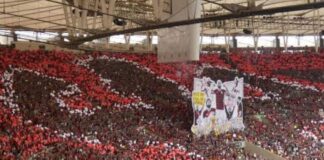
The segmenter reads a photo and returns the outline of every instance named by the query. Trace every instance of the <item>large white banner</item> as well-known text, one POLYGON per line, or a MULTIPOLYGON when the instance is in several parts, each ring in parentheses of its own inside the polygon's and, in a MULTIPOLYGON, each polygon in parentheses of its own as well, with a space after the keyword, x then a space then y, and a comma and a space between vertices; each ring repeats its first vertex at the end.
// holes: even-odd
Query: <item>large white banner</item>
MULTIPOLYGON (((169 28, 163 29, 158 30, 159 43, 158 44, 158 62, 161 63, 172 62, 176 62, 195 61, 199 60, 200 44, 200 40, 201 24, 192 24, 194 25, 189 25, 169 28)), ((172 0, 172 14, 163 17, 164 21, 172 22, 191 19, 200 18, 202 9, 201 0, 172 0)))
POLYGON ((244 93, 243 78, 235 78, 235 80, 222 83, 219 79, 216 83, 209 78, 205 77, 201 79, 195 78, 194 81, 194 89, 192 95, 192 103, 194 114, 194 123, 192 126, 192 132, 198 136, 207 135, 213 132, 216 134, 224 133, 230 130, 239 130, 244 129, 243 118, 243 101, 244 93))

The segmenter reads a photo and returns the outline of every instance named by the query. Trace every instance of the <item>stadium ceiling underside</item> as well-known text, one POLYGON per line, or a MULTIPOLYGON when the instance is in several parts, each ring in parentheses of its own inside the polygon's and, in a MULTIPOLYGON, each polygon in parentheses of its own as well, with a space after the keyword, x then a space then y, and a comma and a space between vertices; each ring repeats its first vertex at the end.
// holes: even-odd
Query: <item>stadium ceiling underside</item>
MULTIPOLYGON (((172 0, 40 0, 27 0, 23 1, 17 0, 4 0, 0 2, 0 26, 2 29, 17 30, 26 30, 43 32, 47 31, 54 32, 68 32, 71 36, 76 37, 80 35, 89 35, 93 36, 97 34, 122 31, 128 29, 158 25, 167 21, 167 19, 161 20, 159 15, 167 13, 173 13, 171 8, 172 0), (128 23, 121 26, 111 22, 117 19, 125 21, 128 23)), ((315 35, 319 33, 323 30, 324 20, 324 8, 314 8, 289 12, 283 12, 267 15, 260 15, 237 18, 227 20, 211 21, 202 23, 202 34, 215 36, 220 35, 244 35, 243 29, 251 30, 254 35, 315 35)), ((238 14, 241 12, 299 5, 305 5, 313 3, 324 3, 323 1, 309 0, 202 0, 202 18, 232 14, 238 14)))

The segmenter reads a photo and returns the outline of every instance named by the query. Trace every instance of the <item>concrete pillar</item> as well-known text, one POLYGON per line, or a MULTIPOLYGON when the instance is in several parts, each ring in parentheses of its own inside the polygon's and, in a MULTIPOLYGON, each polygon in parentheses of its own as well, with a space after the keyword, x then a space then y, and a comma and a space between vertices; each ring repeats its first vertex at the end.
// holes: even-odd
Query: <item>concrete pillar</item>
POLYGON ((230 38, 227 34, 224 36, 225 40, 226 48, 226 52, 229 53, 230 51, 230 38))
POLYGON ((320 33, 321 34, 320 28, 321 24, 321 17, 319 11, 320 10, 314 10, 313 13, 313 26, 314 32, 315 48, 315 52, 318 53, 319 53, 320 41, 321 37, 320 33))
POLYGON ((258 46, 259 36, 257 35, 253 35, 254 45, 254 49, 256 53, 258 50, 258 46))
POLYGON ((35 32, 36 36, 35 34, 36 38, 35 36, 36 41, 39 41, 39 32, 35 32))
POLYGON ((315 43, 315 52, 318 53, 319 53, 320 41, 321 38, 320 35, 316 34, 314 35, 315 43))
POLYGON ((288 52, 288 35, 284 35, 283 37, 284 43, 284 48, 285 52, 288 52))
POLYGON ((125 34, 124 36, 126 47, 127 48, 129 49, 130 47, 130 41, 131 35, 129 34, 125 34))
POLYGON ((300 42, 301 36, 299 34, 297 37, 297 45, 300 46, 301 44, 301 40, 300 42))

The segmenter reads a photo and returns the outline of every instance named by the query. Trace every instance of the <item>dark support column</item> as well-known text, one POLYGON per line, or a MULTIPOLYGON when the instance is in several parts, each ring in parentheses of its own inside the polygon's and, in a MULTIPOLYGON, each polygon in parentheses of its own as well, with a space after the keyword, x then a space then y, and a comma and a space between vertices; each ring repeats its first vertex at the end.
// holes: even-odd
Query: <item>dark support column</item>
POLYGON ((280 47, 280 40, 278 36, 277 35, 275 40, 276 42, 276 48, 279 49, 280 47))
POLYGON ((232 40, 233 42, 233 48, 236 49, 237 49, 237 40, 236 36, 233 36, 232 40))
POLYGON ((320 35, 320 40, 319 38, 320 42, 320 48, 323 49, 324 47, 324 41, 323 36, 323 32, 321 32, 320 35))
POLYGON ((18 41, 18 39, 17 34, 13 31, 11 31, 11 32, 13 39, 14 42, 18 41))
POLYGON ((64 36, 63 38, 62 32, 59 32, 59 37, 60 41, 64 42, 62 41, 64 41, 64 36))

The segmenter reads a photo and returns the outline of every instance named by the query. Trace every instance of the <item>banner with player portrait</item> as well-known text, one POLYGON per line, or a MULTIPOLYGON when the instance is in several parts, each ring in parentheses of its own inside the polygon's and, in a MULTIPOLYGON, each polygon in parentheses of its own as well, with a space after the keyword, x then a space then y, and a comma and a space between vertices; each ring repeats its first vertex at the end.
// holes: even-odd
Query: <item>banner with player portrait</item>
POLYGON ((239 130, 244 129, 243 118, 243 101, 244 93, 243 78, 236 78, 232 81, 223 82, 219 80, 215 83, 214 81, 206 77, 201 78, 203 79, 194 78, 194 88, 192 94, 192 105, 194 113, 194 123, 191 128, 193 133, 198 136, 207 135, 213 132, 216 134, 224 133, 230 130, 239 130))

